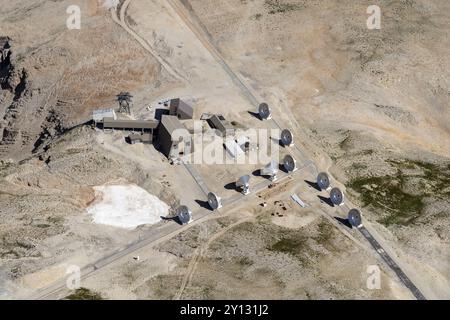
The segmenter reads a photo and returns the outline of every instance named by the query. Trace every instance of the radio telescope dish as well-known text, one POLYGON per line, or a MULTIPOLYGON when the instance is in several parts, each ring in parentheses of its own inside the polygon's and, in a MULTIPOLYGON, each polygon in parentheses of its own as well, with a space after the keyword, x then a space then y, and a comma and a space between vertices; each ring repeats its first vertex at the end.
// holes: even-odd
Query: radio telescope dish
POLYGON ((333 188, 330 192, 330 198, 331 202, 335 205, 339 205, 343 204, 344 200, 344 195, 340 189, 338 188, 333 188))
POLYGON ((188 207, 184 205, 180 205, 176 210, 176 214, 181 224, 185 225, 186 224, 190 223, 192 219, 192 213, 188 207))
POLYGON ((283 160, 283 165, 286 171, 290 173, 291 172, 293 172, 297 170, 296 161, 291 155, 286 155, 283 160))
POLYGON ((351 209, 348 214, 348 220, 351 225, 357 228, 361 226, 362 224, 362 219, 360 211, 356 209, 351 209))
POLYGON ((271 119, 271 112, 270 108, 267 103, 261 103, 258 108, 258 113, 261 119, 264 120, 271 119))
POLYGON ((283 129, 281 133, 280 139, 283 146, 291 146, 294 144, 293 141, 293 136, 291 131, 287 129, 283 129))
POLYGON ((322 172, 318 174, 317 179, 317 183, 318 187, 322 190, 326 190, 330 187, 330 183, 329 178, 327 174, 328 173, 322 172))
POLYGON ((250 187, 249 183, 250 177, 249 175, 245 175, 241 177, 240 177, 236 183, 236 187, 240 189, 241 189, 242 194, 246 195, 250 193, 250 187))
POLYGON ((211 192, 208 195, 208 203, 213 211, 218 209, 222 207, 221 200, 222 199, 215 194, 211 192))
POLYGON ((277 176, 279 164, 274 160, 273 160, 263 168, 260 171, 261 175, 265 176, 269 176, 269 178, 271 181, 275 181, 277 180, 277 176))

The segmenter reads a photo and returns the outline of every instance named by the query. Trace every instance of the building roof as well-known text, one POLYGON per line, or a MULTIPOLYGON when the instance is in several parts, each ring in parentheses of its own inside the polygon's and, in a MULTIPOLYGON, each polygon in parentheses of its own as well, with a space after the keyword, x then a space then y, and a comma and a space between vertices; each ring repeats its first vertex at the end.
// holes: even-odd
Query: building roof
POLYGON ((169 111, 170 115, 176 115, 177 110, 180 102, 180 99, 178 98, 174 99, 171 99, 170 102, 169 107, 169 111))
POLYGON ((103 118, 111 118, 116 119, 116 117, 115 113, 113 109, 94 109, 92 113, 92 117, 95 122, 99 122, 103 121, 103 118))
POLYGON ((235 140, 229 139, 224 144, 226 149, 233 158, 235 158, 243 154, 244 154, 244 152, 235 140))
POLYGON ((172 134, 175 130, 179 129, 183 129, 187 131, 185 132, 189 132, 187 130, 176 116, 168 115, 163 115, 161 119, 161 125, 167 130, 169 134, 172 134))
POLYGON ((133 129, 156 129, 159 123, 159 121, 155 120, 115 120, 112 118, 107 117, 103 119, 103 127, 106 128, 113 128, 124 129, 128 128, 133 129))
POLYGON ((182 113, 186 114, 187 115, 191 118, 193 117, 193 112, 194 114, 193 108, 192 106, 180 100, 180 103, 178 107, 177 114, 182 113))
POLYGON ((234 128, 230 122, 226 120, 223 116, 219 114, 214 114, 209 120, 210 124, 212 124, 212 127, 219 130, 223 133, 224 133, 229 130, 234 130, 234 128))
POLYGON ((169 111, 170 115, 178 115, 181 113, 191 118, 193 117, 193 107, 185 102, 179 98, 175 98, 177 99, 172 99, 170 100, 169 111))

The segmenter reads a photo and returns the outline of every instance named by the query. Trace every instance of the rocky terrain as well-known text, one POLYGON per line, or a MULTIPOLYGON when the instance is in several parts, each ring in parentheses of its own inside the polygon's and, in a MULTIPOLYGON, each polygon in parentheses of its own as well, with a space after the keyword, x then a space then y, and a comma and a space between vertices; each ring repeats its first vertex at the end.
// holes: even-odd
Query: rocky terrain
POLYGON ((89 121, 92 109, 114 104, 115 96, 121 91, 145 90, 149 94, 160 89, 161 84, 170 87, 172 80, 167 78, 156 61, 131 39, 109 18, 109 12, 100 5, 94 5, 94 1, 66 1, 50 2, 42 0, 32 1, 1 2, 3 16, 0 36, 9 38, 0 41, 4 46, 0 68, 1 80, 0 112, 2 119, 0 126, 1 150, 2 158, 20 160, 42 149, 48 141, 75 126, 89 121), (66 26, 66 9, 73 4, 80 6, 82 14, 82 28, 78 30, 69 30, 66 26))

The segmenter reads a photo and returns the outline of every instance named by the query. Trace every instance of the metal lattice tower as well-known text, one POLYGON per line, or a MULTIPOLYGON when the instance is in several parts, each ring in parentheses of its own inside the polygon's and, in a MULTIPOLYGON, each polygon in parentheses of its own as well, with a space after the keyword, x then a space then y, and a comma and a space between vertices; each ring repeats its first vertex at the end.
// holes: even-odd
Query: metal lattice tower
POLYGON ((117 95, 117 100, 119 104, 119 108, 118 112, 121 113, 126 113, 130 115, 131 114, 131 110, 132 100, 133 96, 128 92, 121 92, 121 93, 117 95))

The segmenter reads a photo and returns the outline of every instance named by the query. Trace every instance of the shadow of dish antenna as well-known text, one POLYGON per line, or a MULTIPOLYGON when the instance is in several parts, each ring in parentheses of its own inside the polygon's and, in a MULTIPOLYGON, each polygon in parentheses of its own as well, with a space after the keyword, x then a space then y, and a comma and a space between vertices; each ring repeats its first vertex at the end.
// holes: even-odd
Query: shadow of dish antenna
POLYGON ((271 112, 270 108, 267 103, 261 103, 258 108, 258 114, 261 119, 262 120, 266 120, 271 119, 271 112))
POLYGON ((281 144, 284 146, 292 146, 294 143, 293 139, 293 135, 291 131, 287 129, 283 129, 285 130, 282 130, 280 137, 281 144))
POLYGON ((236 188, 241 190, 241 193, 245 195, 249 194, 250 192, 250 187, 249 183, 250 177, 249 175, 243 175, 245 176, 240 177, 236 183, 236 188))
POLYGON ((293 172, 297 170, 296 160, 290 155, 286 155, 283 160, 283 165, 286 171, 289 173, 293 172))
POLYGON ((317 178, 317 182, 316 182, 318 187, 322 190, 328 190, 330 187, 330 181, 327 173, 323 172, 322 172, 318 174, 317 178))
POLYGON ((354 227, 358 228, 362 226, 362 217, 360 211, 356 209, 351 209, 348 213, 348 220, 350 224, 354 227))
POLYGON ((176 215, 179 221, 182 225, 185 225, 191 222, 192 220, 192 213, 188 207, 184 205, 180 205, 176 210, 176 215))
POLYGON ((260 171, 261 175, 264 176, 268 176, 270 181, 275 181, 277 180, 277 176, 279 165, 275 160, 273 160, 263 168, 260 171))
POLYGON ((211 208, 213 211, 217 210, 222 207, 221 198, 219 197, 215 194, 211 192, 210 192, 207 197, 208 197, 208 203, 211 208))
POLYGON ((343 205, 344 201, 344 195, 340 189, 335 187, 336 188, 331 189, 330 194, 330 198, 331 202, 335 205, 343 205))

